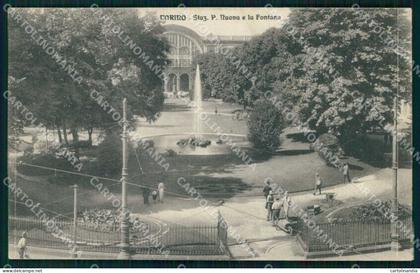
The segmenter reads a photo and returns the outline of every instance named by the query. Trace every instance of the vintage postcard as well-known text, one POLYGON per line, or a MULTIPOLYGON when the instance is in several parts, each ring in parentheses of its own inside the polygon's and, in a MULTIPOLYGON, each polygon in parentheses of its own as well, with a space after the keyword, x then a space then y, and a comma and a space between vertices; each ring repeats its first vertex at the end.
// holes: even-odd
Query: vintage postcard
POLYGON ((191 8, 181 5, 176 8, 103 8, 97 5, 84 8, 18 8, 6 4, 8 28, 8 90, 2 93, 8 104, 8 158, 9 176, 2 182, 8 191, 8 255, 10 259, 96 259, 241 261, 246 260, 411 261, 419 244, 414 235, 412 215, 412 162, 420 161, 420 153, 412 146, 412 68, 412 9, 398 8, 363 8, 356 5, 346 8, 275 8, 270 5, 259 8, 191 8))

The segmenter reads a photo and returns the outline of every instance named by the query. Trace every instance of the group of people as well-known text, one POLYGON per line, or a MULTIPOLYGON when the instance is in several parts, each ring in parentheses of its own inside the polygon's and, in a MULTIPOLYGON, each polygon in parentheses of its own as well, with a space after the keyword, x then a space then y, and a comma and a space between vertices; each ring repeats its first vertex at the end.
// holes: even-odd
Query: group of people
POLYGON ((143 187, 142 191, 144 204, 146 205, 150 204, 149 201, 149 200, 150 194, 154 203, 158 203, 156 202, 163 203, 164 199, 164 194, 165 188, 164 183, 160 182, 158 185, 157 190, 153 190, 149 187, 143 187))
POLYGON ((267 211, 267 221, 271 221, 273 225, 277 225, 278 221, 283 218, 288 218, 289 205, 291 205, 291 201, 287 191, 284 192, 282 196, 275 196, 273 190, 270 185, 270 181, 267 181, 265 187, 264 186, 263 191, 265 198, 266 202, 265 203, 265 207, 267 211))
MULTIPOLYGON (((283 196, 275 196, 272 189, 270 185, 270 181, 267 181, 263 189, 264 196, 266 201, 265 203, 265 207, 267 210, 267 221, 271 221, 275 225, 278 223, 279 219, 288 218, 288 212, 291 201, 287 191, 283 192, 283 196)), ((319 194, 320 196, 322 193, 323 180, 322 179, 318 172, 316 172, 315 177, 315 187, 313 195, 319 194)), ((349 164, 345 163, 341 168, 343 176, 343 183, 351 183, 351 180, 349 172, 349 164)))

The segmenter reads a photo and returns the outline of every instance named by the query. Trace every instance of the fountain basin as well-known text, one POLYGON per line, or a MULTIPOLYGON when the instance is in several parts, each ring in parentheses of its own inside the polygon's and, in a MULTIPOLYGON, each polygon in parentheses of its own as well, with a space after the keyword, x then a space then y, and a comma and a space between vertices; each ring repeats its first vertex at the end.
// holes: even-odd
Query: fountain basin
MULTIPOLYGON (((185 146, 190 145, 188 146, 193 146, 205 148, 210 145, 211 145, 211 140, 206 139, 198 136, 192 136, 190 137, 181 139, 177 141, 177 145, 184 148, 185 146)), ((222 143, 219 139, 216 143, 220 144, 222 143)))
POLYGON ((154 150, 159 153, 164 153, 170 150, 174 151, 177 155, 221 155, 234 153, 233 149, 242 148, 250 148, 251 146, 245 135, 229 134, 221 136, 218 134, 204 133, 200 134, 192 133, 186 133, 184 134, 172 134, 152 136, 143 138, 142 141, 153 141, 154 150), (199 139, 198 144, 206 142, 205 145, 192 145, 186 141, 192 138, 195 139, 199 139))

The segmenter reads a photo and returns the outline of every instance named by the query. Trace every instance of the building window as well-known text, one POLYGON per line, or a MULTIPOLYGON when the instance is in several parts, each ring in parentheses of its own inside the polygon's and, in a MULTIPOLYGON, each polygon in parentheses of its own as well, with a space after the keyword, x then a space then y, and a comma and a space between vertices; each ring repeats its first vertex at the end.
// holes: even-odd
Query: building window
POLYGON ((190 53, 190 51, 188 47, 181 47, 179 51, 179 54, 182 55, 189 55, 190 53))

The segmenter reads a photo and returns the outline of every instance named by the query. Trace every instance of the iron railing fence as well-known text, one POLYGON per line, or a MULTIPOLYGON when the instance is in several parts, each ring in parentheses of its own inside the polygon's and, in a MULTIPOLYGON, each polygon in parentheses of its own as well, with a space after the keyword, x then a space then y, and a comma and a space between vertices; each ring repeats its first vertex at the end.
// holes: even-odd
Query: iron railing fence
MULTIPOLYGON (((170 255, 227 255, 227 224, 220 224, 224 219, 219 215, 217 223, 211 224, 189 225, 171 224, 160 225, 150 222, 143 222, 141 230, 130 230, 130 243, 133 254, 170 255)), ((74 245, 74 226, 73 222, 56 220, 44 221, 40 219, 20 217, 9 217, 9 243, 17 243, 23 232, 27 232, 27 245, 48 248, 63 249, 72 250, 74 245)), ((117 253, 121 250, 119 248, 120 238, 119 225, 96 225, 78 222, 76 228, 76 243, 78 251, 100 252, 107 253, 117 253)))
MULTIPOLYGON (((379 246, 391 243, 391 224, 390 220, 385 220, 358 219, 356 220, 342 220, 329 223, 318 223, 314 226, 310 227, 301 220, 298 221, 298 230, 297 239, 304 251, 308 253, 315 252, 319 252, 332 251, 333 247, 338 246, 337 249, 348 250, 356 250, 362 248, 379 246)), ((408 241, 413 232, 412 217, 401 219, 402 226, 399 230, 399 241, 408 241)))

